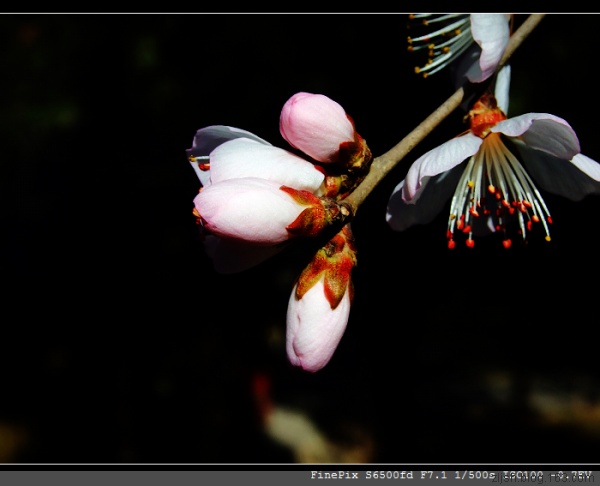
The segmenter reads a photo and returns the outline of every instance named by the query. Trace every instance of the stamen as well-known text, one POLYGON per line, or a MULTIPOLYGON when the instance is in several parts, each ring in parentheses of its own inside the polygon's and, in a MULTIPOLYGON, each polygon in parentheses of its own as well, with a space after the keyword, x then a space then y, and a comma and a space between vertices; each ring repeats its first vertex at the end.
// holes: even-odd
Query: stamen
MULTIPOLYGON (((466 242, 468 247, 473 247, 472 230, 482 212, 492 219, 491 223, 496 231, 502 231, 506 234, 509 222, 513 220, 517 226, 517 233, 525 240, 534 223, 541 222, 546 234, 545 239, 550 242, 549 225, 552 221, 547 207, 541 195, 529 175, 514 155, 505 145, 499 133, 490 133, 483 141, 479 151, 467 160, 464 170, 451 201, 447 235, 449 248, 456 230, 468 235, 466 242), (494 194, 492 198, 486 200, 486 194, 494 194)), ((505 237, 501 242, 506 249, 512 246, 511 237, 505 237)))
POLYGON ((447 24, 434 31, 420 36, 408 36, 408 51, 412 52, 427 48, 429 57, 424 65, 414 69, 416 73, 421 73, 425 77, 441 70, 463 53, 474 41, 471 32, 469 14, 448 14, 444 15, 428 14, 409 14, 409 20, 421 20, 424 27, 434 23, 447 24))

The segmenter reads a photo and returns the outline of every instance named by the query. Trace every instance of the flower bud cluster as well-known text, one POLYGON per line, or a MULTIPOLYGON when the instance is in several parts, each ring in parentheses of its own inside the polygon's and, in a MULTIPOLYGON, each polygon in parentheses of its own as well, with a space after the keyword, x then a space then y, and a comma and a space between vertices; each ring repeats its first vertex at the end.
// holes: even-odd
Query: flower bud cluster
POLYGON ((365 141, 356 131, 353 121, 339 104, 324 95, 301 92, 294 95, 284 104, 280 119, 280 131, 284 139, 302 155, 276 147, 259 137, 242 129, 218 125, 206 127, 197 131, 192 148, 187 150, 188 159, 200 179, 201 188, 194 200, 194 213, 201 228, 207 252, 213 260, 216 270, 223 273, 242 271, 271 257, 293 241, 324 236, 326 242, 297 280, 290 300, 287 319, 287 351, 291 363, 310 371, 321 369, 330 359, 346 328, 352 295, 350 274, 357 261, 349 223, 353 210, 342 200, 357 187, 369 171, 372 155, 365 141))

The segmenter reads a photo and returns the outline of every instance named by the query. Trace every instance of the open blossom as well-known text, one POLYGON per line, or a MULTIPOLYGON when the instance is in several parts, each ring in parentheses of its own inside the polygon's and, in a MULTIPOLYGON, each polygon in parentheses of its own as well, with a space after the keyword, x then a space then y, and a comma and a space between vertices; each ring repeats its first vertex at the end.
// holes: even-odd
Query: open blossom
POLYGON ((366 170, 372 159, 372 155, 365 141, 356 131, 352 119, 345 111, 341 105, 324 95, 300 92, 294 95, 285 103, 280 116, 280 132, 286 141, 315 160, 322 163, 336 163, 341 165, 349 171, 366 170))
POLYGON ((353 295, 351 273, 356 264, 356 253, 350 225, 346 224, 326 245, 317 252, 308 266, 303 270, 296 283, 290 297, 287 313, 286 348, 289 361, 294 365, 311 372, 317 371, 325 366, 331 359, 346 329, 353 295))
POLYGON ((422 21, 432 31, 423 35, 408 38, 409 51, 418 51, 426 48, 428 52, 428 59, 424 65, 415 68, 415 72, 421 74, 426 77, 439 71, 460 58, 466 59, 468 65, 461 66, 460 71, 467 77, 470 82, 477 83, 488 79, 496 70, 508 43, 510 35, 510 21, 513 15, 507 14, 483 14, 411 14, 410 19, 422 21))
POLYGON ((547 113, 533 113, 506 118, 510 73, 508 65, 499 74, 496 85, 496 96, 484 94, 469 113, 470 129, 463 134, 428 152, 413 163, 402 182, 394 189, 388 204, 386 219, 393 229, 401 231, 416 223, 426 223, 436 215, 453 192, 447 229, 448 248, 455 247, 455 234, 464 234, 469 248, 474 245, 473 235, 494 232, 503 232, 503 245, 508 248, 512 242, 509 231, 514 225, 523 240, 536 224, 541 226, 549 242, 552 216, 534 182, 534 177, 542 189, 577 201, 588 194, 600 192, 600 164, 581 153, 579 141, 571 126, 563 119, 547 113), (518 158, 509 147, 516 149, 518 158))

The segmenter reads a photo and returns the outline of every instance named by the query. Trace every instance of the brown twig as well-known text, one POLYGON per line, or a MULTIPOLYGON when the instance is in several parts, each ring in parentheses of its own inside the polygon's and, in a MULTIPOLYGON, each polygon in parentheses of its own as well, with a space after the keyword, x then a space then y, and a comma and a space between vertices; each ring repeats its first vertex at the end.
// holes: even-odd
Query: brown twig
MULTIPOLYGON (((461 105, 466 91, 461 87, 437 109, 395 146, 385 153, 375 158, 372 163, 369 173, 359 186, 344 200, 352 209, 354 215, 358 208, 372 191, 399 162, 419 143, 452 112, 461 105)), ((539 23, 545 14, 531 14, 511 36, 508 44, 499 65, 498 69, 505 65, 514 52, 539 23)))

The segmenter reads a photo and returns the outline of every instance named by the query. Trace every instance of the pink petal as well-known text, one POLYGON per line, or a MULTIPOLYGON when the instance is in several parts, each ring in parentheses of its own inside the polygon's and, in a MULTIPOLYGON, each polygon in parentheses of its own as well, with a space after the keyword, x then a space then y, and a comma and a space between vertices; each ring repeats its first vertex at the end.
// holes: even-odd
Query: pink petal
POLYGON ((449 170, 477 152, 482 142, 481 138, 469 132, 450 140, 426 153, 413 163, 406 176, 402 194, 405 202, 413 202, 417 200, 422 186, 422 182, 424 178, 433 176, 449 170))
POLYGON ((338 154, 340 144, 344 142, 350 142, 354 140, 354 128, 341 105, 324 95, 301 92, 292 96, 283 106, 280 118, 280 131, 285 140, 294 147, 302 151, 314 159, 321 162, 332 162, 338 154))
POLYGON ((288 359, 294 366, 298 366, 307 371, 314 372, 324 367, 331 359, 345 331, 349 316, 351 306, 348 288, 337 308, 332 310, 324 292, 323 279, 316 284, 299 300, 295 297, 295 286, 290 297, 287 313, 286 348, 288 359))
POLYGON ((259 245, 271 245, 283 242, 289 238, 286 226, 295 220, 306 207, 296 203, 287 193, 279 189, 281 185, 275 182, 256 178, 242 178, 220 181, 202 189, 194 200, 195 207, 202 217, 204 228, 214 235, 224 238, 237 240, 259 245))
POLYGON ((277 182, 281 185, 285 185, 300 190, 317 191, 324 179, 324 174, 317 169, 315 165, 285 150, 269 145, 265 145, 246 138, 239 138, 224 143, 215 149, 210 155, 211 171, 211 179, 212 183, 235 178, 256 177, 277 182))

